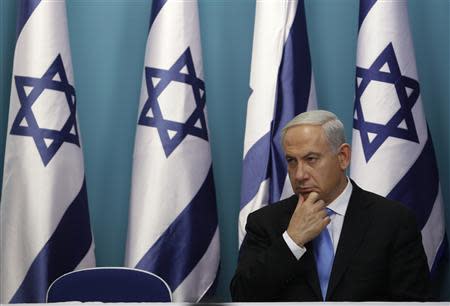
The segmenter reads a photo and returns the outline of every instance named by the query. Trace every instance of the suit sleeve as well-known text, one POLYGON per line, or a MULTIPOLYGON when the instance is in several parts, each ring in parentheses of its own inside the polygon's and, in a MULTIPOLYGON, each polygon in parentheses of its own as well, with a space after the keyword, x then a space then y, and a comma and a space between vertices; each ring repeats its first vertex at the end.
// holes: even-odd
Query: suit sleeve
POLYGON ((421 234, 416 223, 415 217, 412 212, 408 211, 399 218, 399 228, 392 246, 392 255, 390 259, 390 269, 389 286, 393 300, 402 301, 410 300, 413 301, 426 301, 430 299, 430 288, 429 271, 426 257, 422 243, 421 234))
POLYGON ((247 233, 240 250, 238 265, 237 269, 231 283, 230 288, 233 301, 271 301, 276 300, 280 293, 288 283, 290 279, 294 277, 297 260, 285 242, 281 234, 275 236, 265 231, 260 218, 258 219, 254 214, 250 214, 248 218, 246 229, 247 233))

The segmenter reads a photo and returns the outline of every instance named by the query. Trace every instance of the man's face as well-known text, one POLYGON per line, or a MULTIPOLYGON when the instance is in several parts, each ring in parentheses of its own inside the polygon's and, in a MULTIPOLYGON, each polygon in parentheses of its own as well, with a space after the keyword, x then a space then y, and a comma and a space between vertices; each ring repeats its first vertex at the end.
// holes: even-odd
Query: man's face
POLYGON ((339 148, 338 152, 333 152, 322 127, 317 125, 300 125, 289 128, 286 132, 283 145, 287 162, 289 178, 293 189, 296 194, 306 199, 312 191, 319 193, 319 198, 328 203, 332 202, 343 190, 347 183, 345 171, 349 164, 350 158, 350 148, 348 144, 344 144, 339 148))

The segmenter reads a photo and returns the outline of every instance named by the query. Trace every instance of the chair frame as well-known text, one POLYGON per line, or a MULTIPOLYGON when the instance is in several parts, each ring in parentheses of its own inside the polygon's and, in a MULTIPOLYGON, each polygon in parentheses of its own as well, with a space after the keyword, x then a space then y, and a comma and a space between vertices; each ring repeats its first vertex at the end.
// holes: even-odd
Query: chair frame
POLYGON ((47 289, 46 296, 46 303, 48 303, 48 296, 51 289, 54 284, 60 279, 68 275, 84 271, 99 270, 115 270, 113 269, 122 270, 129 270, 141 272, 151 275, 159 279, 166 287, 168 291, 170 298, 170 302, 174 301, 173 300, 172 291, 167 282, 158 275, 155 274, 151 272, 139 269, 126 267, 120 267, 114 266, 116 267, 105 266, 107 267, 99 267, 85 268, 72 271, 64 274, 55 279, 49 286, 47 289))

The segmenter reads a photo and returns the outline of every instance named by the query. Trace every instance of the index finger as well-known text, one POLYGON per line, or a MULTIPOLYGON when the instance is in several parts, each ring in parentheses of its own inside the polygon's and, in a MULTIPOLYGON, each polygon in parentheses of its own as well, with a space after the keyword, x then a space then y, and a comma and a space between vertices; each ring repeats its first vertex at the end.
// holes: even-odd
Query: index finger
POLYGON ((319 194, 316 192, 311 192, 308 196, 305 202, 311 203, 312 204, 318 201, 319 199, 319 194))

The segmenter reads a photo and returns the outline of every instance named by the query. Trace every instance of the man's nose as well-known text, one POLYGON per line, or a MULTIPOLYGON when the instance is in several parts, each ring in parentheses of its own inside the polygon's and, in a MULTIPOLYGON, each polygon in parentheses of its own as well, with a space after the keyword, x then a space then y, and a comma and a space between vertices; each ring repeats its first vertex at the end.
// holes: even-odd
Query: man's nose
POLYGON ((299 162, 296 170, 295 177, 297 180, 301 181, 307 179, 308 175, 307 171, 306 170, 305 164, 303 162, 299 162))

